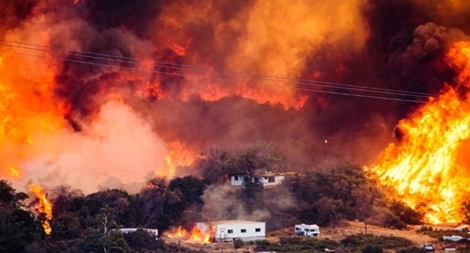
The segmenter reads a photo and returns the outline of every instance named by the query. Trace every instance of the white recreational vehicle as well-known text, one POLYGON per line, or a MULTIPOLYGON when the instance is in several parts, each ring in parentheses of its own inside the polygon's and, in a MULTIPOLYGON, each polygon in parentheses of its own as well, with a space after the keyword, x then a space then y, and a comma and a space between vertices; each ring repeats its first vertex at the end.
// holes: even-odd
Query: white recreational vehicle
POLYGON ((202 222, 196 223, 197 229, 204 233, 211 233, 211 238, 216 242, 230 242, 236 239, 240 239, 244 241, 249 241, 264 240, 266 235, 266 222, 260 222, 241 220, 225 220, 227 221, 222 221, 202 222))
POLYGON ((297 224, 299 225, 295 225, 295 234, 309 237, 313 237, 320 236, 320 233, 319 226, 314 224, 309 225, 305 224, 297 224))

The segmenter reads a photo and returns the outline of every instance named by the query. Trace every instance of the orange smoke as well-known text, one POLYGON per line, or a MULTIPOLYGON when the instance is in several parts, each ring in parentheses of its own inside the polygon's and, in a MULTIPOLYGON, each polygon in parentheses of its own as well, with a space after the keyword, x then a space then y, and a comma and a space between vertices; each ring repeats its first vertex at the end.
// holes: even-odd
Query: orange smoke
POLYGON ((178 239, 186 242, 193 243, 206 244, 210 243, 210 235, 208 232, 207 234, 203 233, 195 227, 190 231, 185 230, 181 228, 181 226, 175 231, 166 233, 166 237, 178 239))
POLYGON ((390 144, 384 153, 382 163, 372 168, 378 175, 382 183, 389 186, 393 186, 402 197, 403 201, 413 208, 422 203, 426 204, 429 209, 425 217, 426 221, 430 223, 457 222, 462 219, 459 209, 467 194, 470 181, 470 175, 467 169, 468 157, 462 160, 462 154, 465 150, 470 136, 470 104, 468 94, 464 90, 470 88, 470 42, 459 42, 448 54, 448 60, 460 71, 459 80, 459 88, 447 87, 443 90, 438 98, 434 99, 417 111, 410 118, 399 121, 398 128, 403 132, 403 140, 398 144, 390 144))
POLYGON ((37 207, 39 212, 45 214, 46 219, 42 221, 42 225, 44 230, 46 234, 50 235, 52 231, 52 229, 49 222, 52 218, 52 205, 47 198, 47 196, 43 191, 43 190, 40 186, 35 184, 31 184, 30 186, 29 184, 29 190, 35 194, 39 201, 38 207, 37 207))

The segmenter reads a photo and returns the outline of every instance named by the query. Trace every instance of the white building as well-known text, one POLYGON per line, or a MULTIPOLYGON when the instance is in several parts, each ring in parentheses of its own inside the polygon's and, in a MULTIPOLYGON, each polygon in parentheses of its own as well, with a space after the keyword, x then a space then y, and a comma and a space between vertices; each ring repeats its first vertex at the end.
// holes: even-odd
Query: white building
POLYGON ((453 229, 456 231, 461 232, 468 232, 469 230, 469 226, 467 225, 463 225, 459 226, 453 229))
POLYGON ((211 238, 216 242, 230 242, 236 239, 240 239, 244 241, 249 241, 264 240, 266 236, 266 222, 260 222, 241 220, 228 220, 226 221, 222 221, 202 222, 196 223, 196 227, 204 234, 210 233, 211 238))
MULTIPOLYGON (((256 174, 251 178, 251 182, 255 183, 259 183, 264 186, 268 186, 277 185, 284 181, 285 177, 283 174, 277 173, 264 173, 262 174, 256 174)), ((249 181, 249 176, 243 175, 232 175, 231 178, 231 185, 234 186, 241 186, 245 184, 245 183, 249 181)))
POLYGON ((139 229, 143 230, 147 232, 153 236, 156 237, 158 236, 158 229, 141 228, 120 228, 115 230, 122 232, 123 233, 131 233, 137 231, 139 229))
POLYGON ((295 225, 295 231, 294 231, 296 235, 300 235, 309 237, 313 237, 320 236, 320 233, 319 226, 314 224, 309 225, 305 224, 297 224, 299 225, 295 225))

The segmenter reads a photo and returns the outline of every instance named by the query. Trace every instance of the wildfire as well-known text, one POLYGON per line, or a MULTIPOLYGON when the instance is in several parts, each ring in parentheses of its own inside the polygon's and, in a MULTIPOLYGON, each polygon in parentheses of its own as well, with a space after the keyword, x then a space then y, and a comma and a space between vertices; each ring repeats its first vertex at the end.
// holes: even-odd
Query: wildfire
POLYGON ((56 132, 63 126, 63 121, 60 106, 53 101, 52 96, 54 73, 51 66, 43 62, 36 62, 36 60, 25 61, 14 54, 0 55, 0 157, 2 161, 0 164, 0 176, 11 178, 19 178, 22 174, 19 168, 19 163, 23 162, 28 153, 28 147, 35 142, 35 138, 43 134, 48 134, 56 132), (36 78, 42 81, 33 81, 28 78, 36 78), (26 78, 23 76, 25 72, 29 73, 26 78))
POLYGON ((7 171, 7 176, 11 177, 12 178, 19 178, 21 175, 21 171, 18 169, 12 166, 8 166, 6 167, 7 171))
POLYGON ((31 184, 30 186, 29 184, 29 190, 34 193, 35 193, 39 201, 38 208, 38 209, 40 213, 44 213, 46 218, 42 223, 43 228, 46 234, 51 234, 52 230, 52 229, 49 222, 52 218, 52 205, 47 198, 47 196, 43 191, 43 190, 40 186, 35 184, 31 184))
POLYGON ((195 227, 190 231, 183 229, 182 229, 180 225, 177 230, 166 234, 169 238, 173 238, 181 240, 186 242, 193 243, 206 244, 210 243, 210 234, 206 233, 208 234, 203 233, 195 227))
POLYGON ((168 168, 168 174, 169 178, 173 178, 175 175, 177 167, 182 166, 188 166, 192 164, 194 160, 194 155, 191 154, 186 148, 184 144, 178 141, 167 143, 166 144, 169 150, 169 154, 166 158, 166 160, 168 168))
POLYGON ((403 139, 398 145, 392 144, 385 150, 382 163, 372 168, 378 175, 382 183, 389 186, 393 186, 402 197, 403 201, 413 208, 423 202, 428 208, 425 218, 428 223, 458 222, 462 218, 459 209, 465 198, 470 180, 465 164, 468 158, 462 158, 462 152, 465 152, 465 142, 469 140, 470 134, 470 103, 468 94, 460 91, 470 88, 470 43, 462 42, 455 44, 454 48, 447 55, 449 61, 461 71, 459 76, 460 88, 447 87, 443 90, 438 98, 434 99, 417 111, 410 118, 399 121, 398 128, 403 132, 403 139))

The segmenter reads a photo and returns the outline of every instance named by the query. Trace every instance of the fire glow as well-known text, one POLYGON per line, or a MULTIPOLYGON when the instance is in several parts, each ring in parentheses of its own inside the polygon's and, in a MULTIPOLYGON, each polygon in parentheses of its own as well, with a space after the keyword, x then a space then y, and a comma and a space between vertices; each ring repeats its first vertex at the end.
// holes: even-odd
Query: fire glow
MULTIPOLYGON (((457 222, 461 220, 460 207, 464 200, 470 179, 466 168, 459 160, 459 154, 464 148, 463 143, 470 138, 470 105, 468 93, 460 94, 458 88, 447 86, 436 99, 431 99, 430 102, 417 111, 410 118, 399 121, 398 128, 403 132, 403 138, 399 144, 390 144, 384 153, 382 163, 371 169, 378 174, 382 184, 394 187, 404 202, 414 209, 423 202, 427 207, 425 218, 427 222, 435 224, 457 222)), ((464 89, 470 88, 470 42, 459 42, 447 55, 448 61, 460 71, 458 84, 464 89)))
POLYGON ((38 199, 39 202, 37 207, 39 212, 45 214, 45 218, 42 222, 42 225, 44 230, 46 234, 50 235, 52 231, 52 229, 50 225, 50 220, 52 220, 52 205, 50 201, 48 200, 46 195, 43 191, 43 190, 40 186, 35 184, 31 184, 29 187, 29 190, 34 193, 38 199))
POLYGON ((203 233, 195 227, 190 231, 188 231, 179 226, 176 231, 174 231, 166 233, 166 237, 177 239, 186 242, 191 243, 206 244, 210 243, 210 234, 208 233, 203 233))

